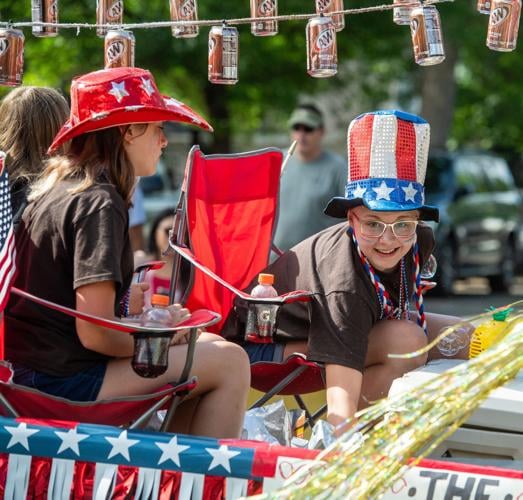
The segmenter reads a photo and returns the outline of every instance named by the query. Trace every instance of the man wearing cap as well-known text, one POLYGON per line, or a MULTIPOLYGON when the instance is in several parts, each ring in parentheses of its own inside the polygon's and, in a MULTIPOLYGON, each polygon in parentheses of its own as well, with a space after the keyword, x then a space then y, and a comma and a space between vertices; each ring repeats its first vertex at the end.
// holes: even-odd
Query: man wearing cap
POLYGON ((282 250, 287 250, 299 242, 335 223, 333 219, 323 214, 323 209, 333 195, 341 195, 344 190, 346 178, 344 160, 339 156, 323 149, 322 142, 325 133, 323 113, 314 104, 302 104, 295 109, 289 120, 292 141, 297 141, 296 149, 286 166, 281 179, 278 223, 274 240, 275 245, 282 250))
MULTIPOLYGON (((378 111, 361 115, 351 122, 348 133, 348 180, 344 196, 332 198, 325 209, 325 214, 345 221, 320 232, 296 245, 263 271, 275 275, 274 285, 280 295, 295 290, 310 290, 313 294, 310 304, 294 303, 282 308, 274 343, 262 344, 241 341, 249 355, 251 363, 258 361, 282 361, 294 352, 304 353, 312 360, 325 364, 328 420, 334 426, 340 425, 358 409, 386 396, 393 380, 426 362, 427 354, 407 359, 391 359, 388 353, 409 353, 425 347, 442 329, 458 322, 459 318, 425 313, 423 304, 421 270, 433 250, 434 238, 431 228, 421 221, 438 221, 438 209, 424 204, 424 184, 430 136, 429 124, 418 116, 398 111, 378 111)), ((230 316, 226 336, 240 338, 244 314, 238 302, 235 313, 230 316)), ((465 340, 451 357, 466 358, 468 337, 465 332, 465 340)), ((429 352, 429 358, 442 356, 436 347, 429 352)))

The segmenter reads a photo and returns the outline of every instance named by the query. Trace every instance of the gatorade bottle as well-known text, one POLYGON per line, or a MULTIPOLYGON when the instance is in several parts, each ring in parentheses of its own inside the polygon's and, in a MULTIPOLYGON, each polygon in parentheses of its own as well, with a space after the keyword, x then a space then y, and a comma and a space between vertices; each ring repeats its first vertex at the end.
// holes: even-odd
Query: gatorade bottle
MULTIPOLYGON (((168 362, 168 353, 172 334, 164 332, 155 332, 147 333, 137 332, 133 334, 135 347, 132 363, 132 367, 137 374, 143 377, 152 378, 157 377, 167 370, 168 362)), ((169 327, 173 327, 173 318, 168 308, 170 298, 166 295, 154 294, 151 299, 151 307, 146 309, 142 314, 140 319, 141 325, 156 328, 169 327)))
MULTIPOLYGON (((272 332, 277 310, 279 306, 277 304, 262 303, 258 304, 250 304, 248 311, 245 340, 261 343, 268 343, 272 342, 272 332)), ((258 285, 254 287, 250 295, 255 298, 274 298, 279 295, 273 286, 274 282, 274 275, 264 273, 260 273, 258 277, 258 285)))

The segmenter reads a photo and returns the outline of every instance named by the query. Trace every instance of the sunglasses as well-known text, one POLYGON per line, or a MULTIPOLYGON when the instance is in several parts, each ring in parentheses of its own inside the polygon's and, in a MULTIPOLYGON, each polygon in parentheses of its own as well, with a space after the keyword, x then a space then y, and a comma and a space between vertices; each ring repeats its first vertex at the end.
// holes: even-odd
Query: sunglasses
POLYGON ((302 131, 306 133, 310 133, 317 129, 314 128, 306 125, 296 124, 298 125, 293 125, 292 128, 293 131, 302 131))

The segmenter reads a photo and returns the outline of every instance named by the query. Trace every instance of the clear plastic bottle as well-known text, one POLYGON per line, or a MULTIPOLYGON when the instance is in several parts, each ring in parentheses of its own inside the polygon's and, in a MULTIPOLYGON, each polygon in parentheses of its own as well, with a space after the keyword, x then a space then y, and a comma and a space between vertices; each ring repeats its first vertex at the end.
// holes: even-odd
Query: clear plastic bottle
MULTIPOLYGON (((250 304, 248 309, 245 339, 248 341, 262 343, 268 343, 272 342, 272 332, 279 304, 261 303, 259 304, 250 304)), ((278 296, 278 293, 273 286, 274 282, 274 275, 264 273, 260 273, 258 277, 258 285, 253 288, 250 295, 254 298, 274 298, 278 296)))
MULTIPOLYGON (((133 335, 135 344, 132 365, 135 372, 142 377, 153 378, 159 376, 167 370, 168 362, 168 355, 170 343, 172 337, 172 333, 161 332, 147 333, 137 332, 133 335)), ((142 326, 158 328, 173 326, 174 320, 168 308, 170 298, 166 295, 154 294, 151 299, 151 307, 144 310, 141 316, 140 321, 142 326)))

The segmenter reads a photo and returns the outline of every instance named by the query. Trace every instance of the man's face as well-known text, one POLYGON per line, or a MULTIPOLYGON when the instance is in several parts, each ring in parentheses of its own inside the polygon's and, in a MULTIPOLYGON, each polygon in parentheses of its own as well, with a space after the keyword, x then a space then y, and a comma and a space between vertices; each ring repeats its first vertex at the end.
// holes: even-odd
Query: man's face
POLYGON ((291 136, 293 141, 297 140, 297 146, 296 146, 298 153, 306 157, 307 156, 316 152, 321 149, 321 143, 324 133, 323 127, 313 128, 303 124, 296 124, 291 129, 291 136))
POLYGON ((416 224, 412 221, 417 221, 419 217, 418 211, 384 212, 372 211, 362 205, 348 211, 348 221, 354 232, 361 250, 375 269, 379 271, 389 271, 395 268, 403 257, 407 254, 416 240, 416 224), (385 227, 384 233, 376 237, 383 229, 383 224, 396 224, 393 229, 390 225, 385 227))

